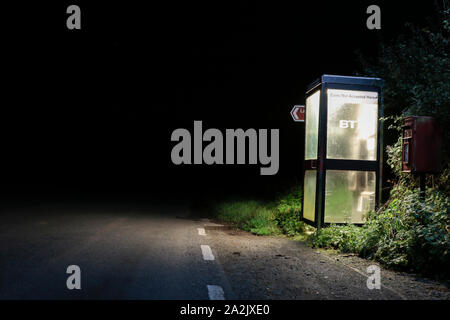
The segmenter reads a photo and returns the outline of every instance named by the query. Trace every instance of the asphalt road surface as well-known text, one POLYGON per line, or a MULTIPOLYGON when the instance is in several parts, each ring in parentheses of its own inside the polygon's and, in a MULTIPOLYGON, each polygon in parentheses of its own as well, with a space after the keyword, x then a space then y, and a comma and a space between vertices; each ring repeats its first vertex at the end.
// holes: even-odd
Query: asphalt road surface
POLYGON ((367 263, 354 257, 336 256, 318 252, 301 243, 286 239, 256 236, 222 227, 203 219, 196 219, 191 217, 187 206, 165 205, 143 206, 91 204, 78 205, 70 204, 42 205, 2 208, 0 231, 0 299, 236 299, 449 299, 450 295, 447 287, 433 281, 387 271, 382 272, 382 286, 380 290, 368 290, 366 269, 367 263), (68 290, 66 283, 69 276, 66 272, 69 265, 78 265, 81 270, 81 289, 68 290))
POLYGON ((50 206, 46 205, 14 210, 3 215, 0 227, 0 299, 209 299, 208 285, 221 287, 227 299, 233 297, 221 269, 214 260, 204 260, 201 245, 207 245, 198 233, 197 227, 201 227, 201 222, 185 219, 188 212, 186 208, 173 206, 138 208, 119 206, 112 206, 105 209, 105 205, 75 206, 60 205, 50 206), (66 272, 68 265, 78 265, 81 270, 81 290, 68 290, 66 283, 69 276, 66 272))

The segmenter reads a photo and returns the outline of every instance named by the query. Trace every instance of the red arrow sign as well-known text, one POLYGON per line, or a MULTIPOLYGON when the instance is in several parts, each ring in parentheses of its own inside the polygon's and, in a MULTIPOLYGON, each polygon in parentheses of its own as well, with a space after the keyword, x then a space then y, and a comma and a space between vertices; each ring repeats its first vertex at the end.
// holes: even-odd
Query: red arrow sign
POLYGON ((295 105, 292 110, 291 113, 291 115, 294 121, 299 122, 304 122, 305 118, 305 106, 301 105, 295 105))

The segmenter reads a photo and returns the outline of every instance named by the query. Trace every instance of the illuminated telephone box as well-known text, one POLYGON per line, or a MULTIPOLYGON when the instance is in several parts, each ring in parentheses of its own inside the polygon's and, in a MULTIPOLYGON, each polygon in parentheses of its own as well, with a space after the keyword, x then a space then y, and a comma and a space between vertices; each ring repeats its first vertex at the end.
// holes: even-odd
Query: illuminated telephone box
POLYGON ((382 91, 383 80, 378 78, 348 77, 344 76, 324 75, 308 87, 306 95, 304 176, 303 185, 304 193, 302 211, 302 219, 306 222, 317 227, 329 224, 341 224, 346 223, 363 224, 369 211, 374 210, 381 198, 382 140, 382 126, 379 120, 382 116, 382 91))

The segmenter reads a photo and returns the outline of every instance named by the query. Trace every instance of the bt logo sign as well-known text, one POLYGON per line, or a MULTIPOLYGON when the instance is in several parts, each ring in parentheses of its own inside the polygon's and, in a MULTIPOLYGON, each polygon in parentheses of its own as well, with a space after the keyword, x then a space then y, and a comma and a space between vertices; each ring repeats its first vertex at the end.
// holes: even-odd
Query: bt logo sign
POLYGON ((358 121, 356 120, 340 120, 339 123, 339 127, 342 128, 352 128, 352 129, 356 127, 358 123, 358 121))

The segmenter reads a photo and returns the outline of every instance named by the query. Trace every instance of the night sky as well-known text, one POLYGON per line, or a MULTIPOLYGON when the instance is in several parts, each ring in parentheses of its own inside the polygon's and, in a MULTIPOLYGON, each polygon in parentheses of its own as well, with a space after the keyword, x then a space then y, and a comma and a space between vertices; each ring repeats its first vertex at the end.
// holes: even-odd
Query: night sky
POLYGON ((131 1, 75 1, 33 1, 2 5, 1 29, 3 53, 0 128, 2 139, 0 187, 3 195, 53 196, 102 195, 148 195, 156 197, 187 198, 209 195, 247 192, 266 196, 302 177, 303 125, 292 121, 290 111, 294 104, 303 104, 307 85, 323 74, 353 75, 360 68, 354 51, 360 49, 368 58, 375 59, 380 39, 393 39, 407 22, 423 24, 426 17, 433 13, 433 1, 298 1, 286 3, 279 1, 164 1, 160 3, 131 1), (202 120, 204 129, 280 128, 280 168, 276 176, 259 176, 260 165, 204 165, 176 166, 171 163, 170 152, 175 143, 170 141, 171 132, 179 127, 193 131, 193 120, 202 120), (66 27, 66 7, 71 4, 79 4, 82 14, 82 29, 69 31, 66 27), (382 29, 378 31, 366 29, 366 9, 371 3, 381 6, 382 29))

